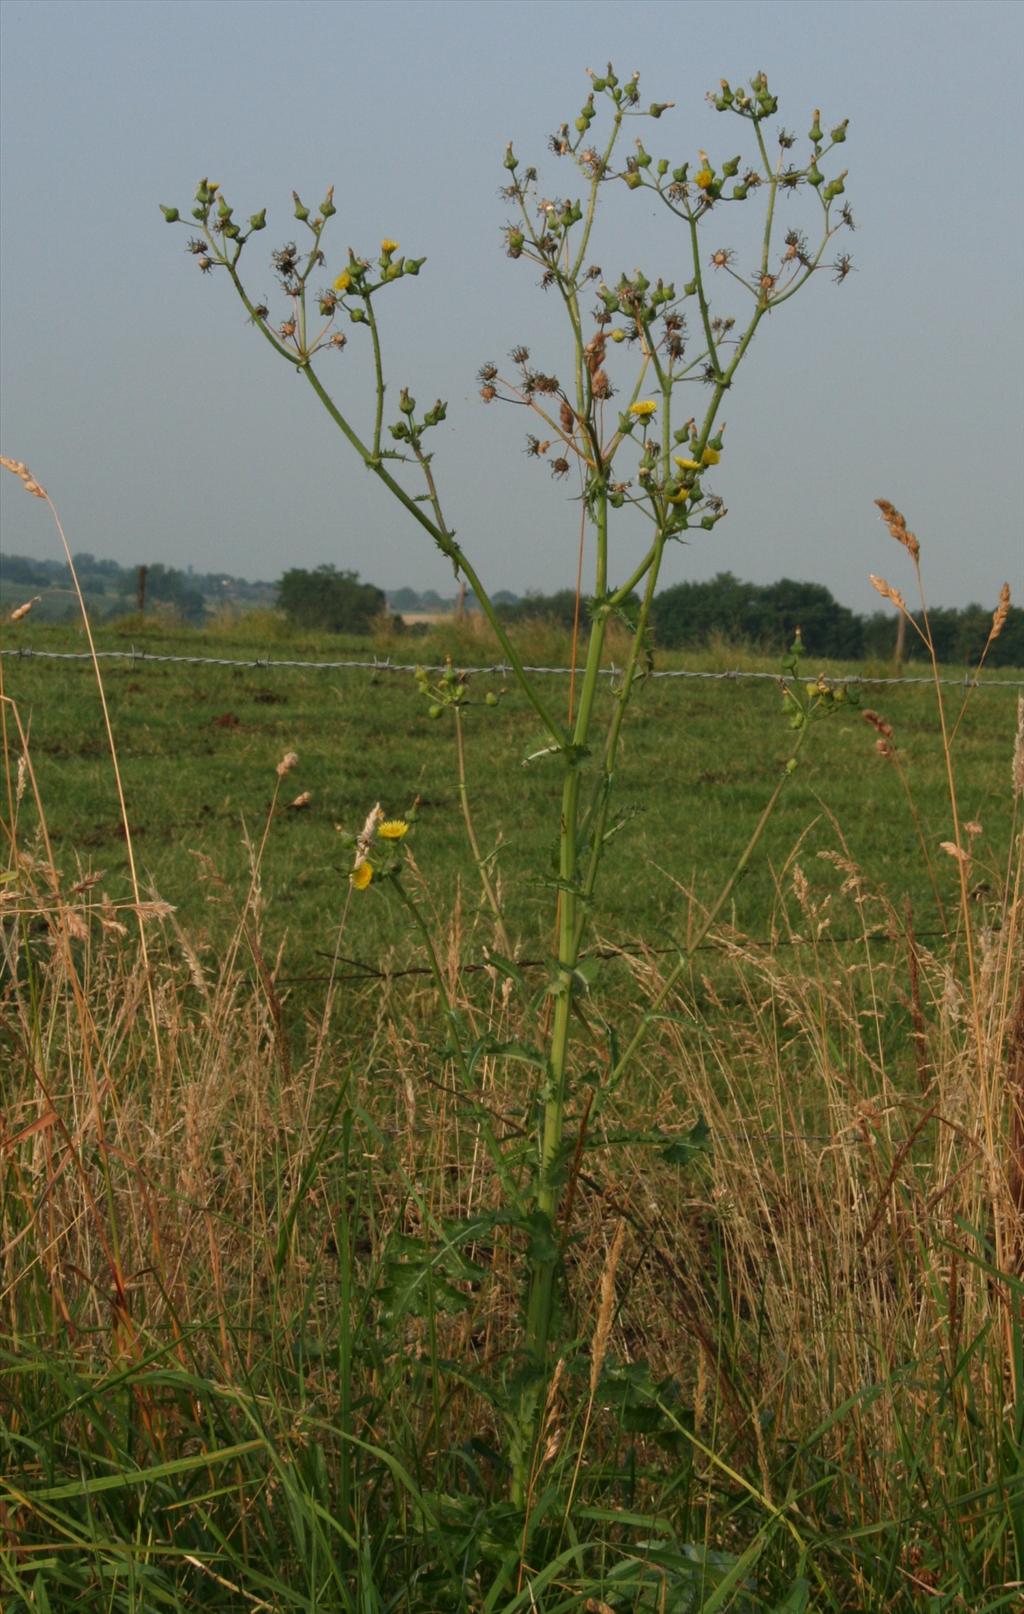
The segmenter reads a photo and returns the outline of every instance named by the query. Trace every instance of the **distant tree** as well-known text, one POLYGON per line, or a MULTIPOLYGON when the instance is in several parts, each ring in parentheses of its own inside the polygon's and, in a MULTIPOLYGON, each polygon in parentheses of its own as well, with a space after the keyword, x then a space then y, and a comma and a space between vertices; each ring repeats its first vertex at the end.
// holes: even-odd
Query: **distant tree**
POLYGON ((289 620, 299 626, 321 629, 331 632, 365 633, 369 631, 372 621, 387 609, 387 603, 383 591, 371 584, 361 582, 355 572, 340 571, 332 565, 322 565, 313 570, 293 568, 284 573, 278 585, 278 604, 289 620))
POLYGON ((388 601, 391 608, 398 612, 413 612, 420 609, 420 594, 408 586, 389 592, 388 601))
POLYGON ((10 583, 48 583, 47 574, 34 562, 24 557, 13 555, 2 555, 0 559, 0 579, 10 583))
POLYGON ((720 573, 709 582, 686 582, 665 590, 654 600, 652 618, 658 643, 669 648, 703 644, 714 634, 780 651, 790 644, 799 626, 806 644, 814 653, 855 660, 863 653, 862 621, 849 609, 839 604, 825 586, 783 579, 767 587, 739 581, 732 573, 720 573))
POLYGON ((185 574, 176 569, 159 563, 148 566, 146 581, 146 598, 148 602, 170 605, 187 621, 194 623, 201 622, 205 614, 205 602, 203 594, 191 584, 185 574))

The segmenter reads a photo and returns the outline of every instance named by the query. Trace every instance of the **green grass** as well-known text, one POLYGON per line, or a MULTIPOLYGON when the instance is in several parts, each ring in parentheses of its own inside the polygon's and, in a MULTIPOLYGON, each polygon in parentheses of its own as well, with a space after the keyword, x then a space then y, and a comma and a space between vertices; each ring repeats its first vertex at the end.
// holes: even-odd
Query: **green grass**
MULTIPOLYGON (((409 674, 140 663, 103 665, 140 869, 191 931, 218 945, 228 923, 199 874, 206 858, 236 891, 247 874, 246 834, 258 842, 273 793, 276 762, 291 748, 301 757, 281 800, 310 791, 310 809, 277 814, 261 871, 267 938, 274 952, 284 944, 289 975, 309 973, 332 940, 347 888, 347 861, 335 827, 357 828, 376 799, 398 814, 420 798, 413 850, 440 910, 448 913, 461 893, 470 949, 491 938, 486 914, 473 938, 480 893, 466 855, 449 718, 432 722, 409 674)), ((627 727, 616 801, 625 828, 606 866, 595 914, 597 930, 617 941, 638 935, 671 946, 687 908, 680 886, 709 902, 725 879, 789 752, 779 690, 768 682, 651 681, 641 690, 627 727)), ((919 932, 938 929, 935 901, 897 772, 875 753, 875 733, 852 704, 816 728, 753 866, 734 895, 733 918, 749 935, 769 935, 779 873, 797 846, 808 877, 830 889, 837 881, 815 853, 840 848, 898 904, 909 897, 919 932)), ((58 862, 104 871, 104 888, 116 899, 127 896, 125 849, 91 664, 6 658, 4 685, 31 731, 32 752, 58 862)), ((529 951, 545 944, 552 896, 538 874, 537 833, 550 836, 559 777, 545 759, 509 770, 504 761, 540 749, 542 741, 518 691, 509 690, 496 711, 477 704, 466 719, 470 793, 482 847, 496 854, 511 929, 529 951)), ((876 688, 866 678, 859 699, 891 721, 944 896, 954 899, 955 868, 936 846, 951 833, 932 692, 926 685, 876 688)), ((969 789, 961 809, 984 827, 980 858, 998 880, 1008 852, 1005 783, 1015 719, 1014 692, 1002 686, 975 693, 958 744, 969 789)), ((244 621, 234 633, 133 634, 150 654, 322 660, 372 657, 368 642, 304 637, 281 641, 247 635, 244 621)), ((375 962, 392 953, 405 962, 416 945, 404 913, 372 891, 350 913, 343 950, 375 962)), ((74 630, 36 627, 24 639, 37 649, 83 649, 74 630)), ((406 661, 437 656, 434 642, 400 641, 393 648, 406 661)), ((475 698, 502 687, 500 677, 482 673, 470 685, 475 698)), ((562 662, 569 646, 551 636, 537 648, 562 662)), ((100 632, 99 647, 125 649, 125 635, 100 632)), ((552 697, 565 701, 569 680, 552 677, 552 697)), ((693 665, 701 659, 676 656, 658 665, 693 665)), ((732 657, 772 671, 771 661, 732 657)), ((955 717, 961 696, 947 690, 955 717)))

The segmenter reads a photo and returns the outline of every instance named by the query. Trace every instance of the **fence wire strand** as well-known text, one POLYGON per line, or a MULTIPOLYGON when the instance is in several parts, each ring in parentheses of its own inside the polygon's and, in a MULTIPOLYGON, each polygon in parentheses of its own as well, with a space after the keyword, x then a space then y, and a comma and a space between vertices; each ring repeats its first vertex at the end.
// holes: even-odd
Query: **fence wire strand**
MULTIPOLYGON (((447 671, 447 664, 399 663, 389 657, 364 660, 315 661, 285 658, 223 658, 155 653, 134 646, 129 650, 98 650, 97 660, 128 661, 135 668, 149 663, 231 668, 240 670, 365 671, 376 673, 412 674, 422 669, 434 674, 447 671)), ((803 682, 813 680, 812 675, 737 669, 718 671, 672 668, 651 670, 645 678, 671 680, 803 682)), ((867 673, 828 676, 829 685, 894 686, 935 685, 933 676, 876 676, 867 673)), ((0 648, 0 657, 71 662, 93 660, 89 652, 63 652, 22 647, 0 648)), ((1024 680, 978 678, 967 672, 961 677, 940 677, 939 684, 962 689, 1024 689, 1024 680)), ((459 666, 454 670, 467 676, 511 676, 514 671, 510 664, 500 663, 459 666)), ((522 670, 533 676, 571 676, 573 669, 568 666, 528 665, 522 670)), ((614 665, 599 670, 602 677, 618 678, 624 670, 614 665)))

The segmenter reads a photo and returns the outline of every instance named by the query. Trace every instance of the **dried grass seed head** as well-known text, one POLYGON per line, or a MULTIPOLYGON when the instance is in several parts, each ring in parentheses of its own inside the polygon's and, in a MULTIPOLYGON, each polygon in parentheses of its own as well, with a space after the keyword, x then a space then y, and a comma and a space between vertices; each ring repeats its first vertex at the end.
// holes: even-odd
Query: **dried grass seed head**
POLYGON ((993 614, 992 625, 989 636, 990 643, 1000 636, 1008 617, 1011 604, 1011 596, 1009 583, 1005 581, 1001 588, 997 607, 993 614))
POLYGON ((892 535, 901 545, 907 549, 916 564, 920 553, 919 542, 915 534, 908 529, 905 517, 889 500, 879 498, 875 500, 877 506, 892 535))
POLYGON ((32 496, 45 500, 48 496, 45 490, 35 479, 24 462, 20 462, 6 456, 0 455, 0 465, 19 477, 25 488, 32 496))
POLYGON ((902 611, 907 612, 906 603, 901 593, 884 578, 873 574, 869 574, 869 580, 877 592, 902 611))

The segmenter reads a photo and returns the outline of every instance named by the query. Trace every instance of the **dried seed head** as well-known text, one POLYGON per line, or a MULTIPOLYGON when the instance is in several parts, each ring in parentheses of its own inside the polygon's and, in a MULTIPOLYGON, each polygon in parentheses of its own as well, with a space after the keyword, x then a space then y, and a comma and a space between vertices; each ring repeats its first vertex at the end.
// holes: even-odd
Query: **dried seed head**
POLYGON ((312 799, 310 791, 304 791, 293 800, 289 804, 290 809, 297 810, 307 809, 310 805, 312 799))
POLYGON ((905 601, 899 591, 891 585, 885 579, 874 574, 869 574, 869 580, 877 592, 887 599, 899 609, 906 612, 907 608, 905 601))
POLYGON ((293 751, 290 751, 285 754, 277 765, 276 772, 279 778, 283 778, 288 773, 298 765, 299 759, 298 754, 293 751))
POLYGON ((876 729, 879 734, 888 740, 893 737, 893 728, 881 715, 872 709, 864 709, 862 713, 863 719, 876 729))
POLYGON ((907 527, 906 520, 902 513, 889 501, 884 499, 876 499, 876 504, 893 537, 907 549, 915 563, 919 560, 920 546, 917 537, 907 527))
POLYGON ((45 490, 35 480, 25 464, 14 460, 8 457, 0 455, 0 465, 19 477, 25 488, 32 496, 43 499, 48 497, 45 490))
POLYGON ((600 1300, 592 1345, 589 1384, 591 1397, 596 1393, 609 1341, 614 1314, 616 1297, 615 1280, 624 1242, 626 1225, 624 1220, 619 1220, 603 1269, 600 1282, 600 1300))
POLYGON ((989 639, 989 644, 1000 635, 1007 620, 1011 603, 1010 586, 1005 581, 1000 591, 998 604, 993 616, 989 639))
POLYGON ((385 815, 379 801, 371 810, 367 817, 362 830, 357 837, 356 843, 357 853, 356 863, 357 867, 364 861, 374 840, 378 826, 384 819, 385 815))
POLYGON ((40 603, 41 596, 36 596, 25 602, 11 611, 9 618, 10 623, 14 623, 25 617, 32 609, 35 603, 40 603))

